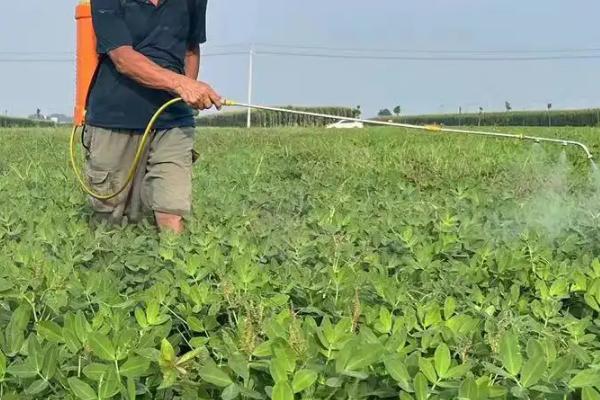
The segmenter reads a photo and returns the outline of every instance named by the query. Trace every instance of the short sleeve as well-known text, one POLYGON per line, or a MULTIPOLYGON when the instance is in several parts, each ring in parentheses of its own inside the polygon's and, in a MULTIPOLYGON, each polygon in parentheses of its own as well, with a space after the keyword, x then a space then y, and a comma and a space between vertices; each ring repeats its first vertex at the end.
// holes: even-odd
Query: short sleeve
POLYGON ((206 32, 206 20, 207 6, 208 0, 192 0, 193 8, 191 11, 191 18, 190 35, 188 40, 189 44, 193 45, 205 43, 207 41, 206 32))
POLYGON ((132 45, 132 37, 126 25, 121 4, 121 0, 91 0, 93 23, 97 38, 97 48, 99 54, 105 54, 119 47, 132 45))

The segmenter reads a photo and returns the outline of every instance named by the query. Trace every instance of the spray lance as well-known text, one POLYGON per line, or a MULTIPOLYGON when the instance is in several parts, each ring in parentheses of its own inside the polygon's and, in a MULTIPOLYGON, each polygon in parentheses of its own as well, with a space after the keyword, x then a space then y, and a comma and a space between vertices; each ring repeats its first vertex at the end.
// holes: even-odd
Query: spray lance
MULTIPOLYGON (((90 0, 80 1, 76 8, 77 34, 77 46, 76 101, 74 113, 74 127, 71 135, 70 146, 71 164, 76 177, 84 191, 91 196, 101 200, 109 200, 121 194, 130 184, 133 180, 147 144, 156 123, 165 110, 175 104, 184 101, 180 98, 175 98, 162 105, 155 113, 149 122, 145 130, 123 186, 113 193, 109 194, 102 194, 94 192, 89 186, 77 165, 76 148, 77 138, 79 130, 84 128, 88 94, 98 68, 99 58, 96 48, 96 38, 93 26, 90 0)), ((437 125, 417 125, 355 118, 258 105, 241 103, 230 100, 223 100, 223 106, 238 107, 316 117, 327 119, 351 121, 372 125, 398 127, 418 131, 473 135, 495 138, 524 140, 539 143, 543 142, 576 147, 583 151, 589 160, 593 160, 593 155, 585 144, 574 140, 549 138, 476 130, 467 130, 442 127, 437 125)))

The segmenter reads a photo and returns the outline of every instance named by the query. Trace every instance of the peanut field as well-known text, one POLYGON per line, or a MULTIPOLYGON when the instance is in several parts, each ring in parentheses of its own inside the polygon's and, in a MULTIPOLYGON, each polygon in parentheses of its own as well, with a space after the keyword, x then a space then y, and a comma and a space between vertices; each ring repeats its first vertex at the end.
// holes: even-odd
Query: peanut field
MULTIPOLYGON (((376 128, 353 130, 299 129, 198 129, 197 148, 201 156, 194 169, 194 212, 184 236, 159 235, 149 221, 136 226, 90 226, 90 211, 68 165, 66 128, 0 129, 0 399, 131 399, 264 399, 283 400, 304 399, 600 399, 600 179, 581 152, 574 148, 438 134, 418 134, 400 129, 376 128)), ((515 128, 512 132, 578 139, 600 151, 600 128, 515 128)))

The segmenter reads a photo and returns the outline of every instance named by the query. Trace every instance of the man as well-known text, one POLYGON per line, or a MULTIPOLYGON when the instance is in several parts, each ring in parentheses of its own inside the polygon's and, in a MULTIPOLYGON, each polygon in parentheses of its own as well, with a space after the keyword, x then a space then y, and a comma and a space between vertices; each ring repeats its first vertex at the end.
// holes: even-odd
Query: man
POLYGON ((113 222, 140 220, 143 210, 152 210, 159 229, 181 233, 184 228, 183 218, 191 212, 194 129, 194 109, 221 108, 221 98, 210 86, 197 80, 200 63, 200 44, 206 41, 205 17, 208 0, 91 0, 93 21, 98 41, 98 51, 101 61, 88 101, 84 142, 87 149, 87 173, 90 184, 97 192, 108 193, 120 187, 125 180, 144 130, 155 111, 168 100, 178 96, 186 102, 170 107, 158 121, 133 183, 124 193, 109 201, 90 199, 96 218, 113 222))

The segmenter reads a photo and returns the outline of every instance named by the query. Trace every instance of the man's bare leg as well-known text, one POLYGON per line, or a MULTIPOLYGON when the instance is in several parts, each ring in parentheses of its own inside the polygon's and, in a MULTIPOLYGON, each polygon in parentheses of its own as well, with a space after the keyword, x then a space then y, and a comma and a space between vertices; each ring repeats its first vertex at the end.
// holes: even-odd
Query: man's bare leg
POLYGON ((183 233, 184 229, 184 224, 182 216, 176 215, 157 212, 155 214, 156 222, 160 231, 170 231, 179 234, 183 233))

